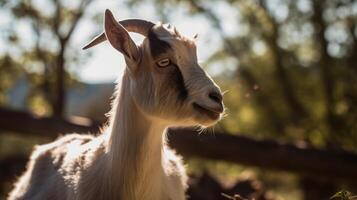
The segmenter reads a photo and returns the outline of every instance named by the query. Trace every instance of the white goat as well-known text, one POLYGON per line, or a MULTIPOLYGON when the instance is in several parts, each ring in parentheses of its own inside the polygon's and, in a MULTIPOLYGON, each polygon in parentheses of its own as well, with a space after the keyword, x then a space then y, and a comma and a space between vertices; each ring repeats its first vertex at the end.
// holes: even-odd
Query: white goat
POLYGON ((108 39, 111 45, 124 55, 127 66, 115 99, 112 106, 109 125, 101 135, 95 136, 73 134, 61 138, 52 143, 36 147, 32 155, 26 171, 16 184, 9 196, 9 200, 26 199, 36 200, 40 199, 59 200, 67 199, 84 200, 181 200, 185 199, 186 177, 185 171, 180 157, 167 147, 165 143, 165 130, 170 126, 190 126, 197 125, 208 126, 213 124, 219 120, 223 111, 222 95, 219 89, 197 63, 196 50, 194 42, 180 35, 174 27, 135 19, 117 22, 110 11, 106 9, 105 18, 105 32, 84 48, 88 48, 108 39), (145 36, 143 43, 138 47, 129 36, 128 31, 140 33, 145 36))

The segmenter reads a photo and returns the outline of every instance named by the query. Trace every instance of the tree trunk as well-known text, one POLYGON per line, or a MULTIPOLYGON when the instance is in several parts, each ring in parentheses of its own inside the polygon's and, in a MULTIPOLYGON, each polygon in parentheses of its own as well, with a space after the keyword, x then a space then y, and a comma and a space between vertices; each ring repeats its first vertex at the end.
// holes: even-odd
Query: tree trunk
POLYGON ((53 107, 53 112, 54 116, 58 117, 62 117, 64 116, 65 106, 65 68, 64 51, 65 53, 65 44, 62 40, 61 43, 61 47, 56 62, 56 73, 55 94, 56 99, 54 105, 52 105, 53 107))

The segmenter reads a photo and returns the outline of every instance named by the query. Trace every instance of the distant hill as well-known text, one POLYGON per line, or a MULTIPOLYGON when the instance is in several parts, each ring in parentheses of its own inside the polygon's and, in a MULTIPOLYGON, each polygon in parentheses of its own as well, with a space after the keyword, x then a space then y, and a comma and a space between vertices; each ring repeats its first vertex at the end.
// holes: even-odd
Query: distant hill
MULTIPOLYGON (((66 103, 65 114, 68 116, 75 116, 88 117, 100 121, 104 120, 105 118, 104 114, 108 112, 110 108, 110 103, 113 92, 115 87, 114 83, 89 84, 85 83, 80 83, 67 89, 66 103)), ((7 94, 9 105, 9 107, 16 109, 22 110, 26 109, 26 98, 30 91, 30 85, 28 79, 25 77, 23 77, 18 79, 14 86, 7 94)))

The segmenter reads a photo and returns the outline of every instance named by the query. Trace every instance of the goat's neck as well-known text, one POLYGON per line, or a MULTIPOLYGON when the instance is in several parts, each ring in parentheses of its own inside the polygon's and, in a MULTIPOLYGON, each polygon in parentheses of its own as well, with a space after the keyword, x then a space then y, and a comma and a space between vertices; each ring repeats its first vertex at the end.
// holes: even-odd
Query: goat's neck
POLYGON ((127 75, 124 75, 121 88, 118 96, 114 104, 111 122, 111 132, 109 136, 108 156, 110 161, 112 184, 116 186, 121 197, 125 199, 138 199, 142 196, 148 199, 160 199, 158 195, 162 192, 159 191, 162 180, 162 162, 161 160, 163 144, 163 133, 165 129, 165 125, 159 121, 149 118, 139 110, 129 93, 130 84, 127 75))

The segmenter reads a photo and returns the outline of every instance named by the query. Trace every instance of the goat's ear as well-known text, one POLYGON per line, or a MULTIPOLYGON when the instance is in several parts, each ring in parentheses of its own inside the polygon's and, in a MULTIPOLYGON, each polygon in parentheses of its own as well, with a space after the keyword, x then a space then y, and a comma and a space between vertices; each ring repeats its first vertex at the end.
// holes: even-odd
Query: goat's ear
POLYGON ((125 58, 130 60, 131 61, 138 62, 140 58, 139 57, 139 53, 138 48, 131 38, 129 34, 125 28, 119 23, 116 21, 113 15, 110 10, 107 9, 105 12, 105 19, 104 23, 105 29, 105 34, 111 45, 125 56, 125 58))

